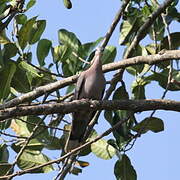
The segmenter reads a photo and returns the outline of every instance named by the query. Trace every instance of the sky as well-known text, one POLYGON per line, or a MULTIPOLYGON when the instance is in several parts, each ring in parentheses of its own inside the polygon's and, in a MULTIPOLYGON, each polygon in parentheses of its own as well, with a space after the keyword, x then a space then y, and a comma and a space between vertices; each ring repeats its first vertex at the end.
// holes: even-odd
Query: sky
MULTIPOLYGON (((57 31, 62 28, 75 33, 82 43, 94 41, 100 37, 105 35, 114 17, 120 6, 120 1, 116 0, 112 1, 108 0, 88 0, 84 1, 78 0, 73 0, 73 8, 69 10, 64 7, 63 0, 38 0, 36 5, 27 14, 32 17, 38 15, 38 19, 43 19, 47 20, 47 27, 42 37, 53 41, 53 45, 58 45, 58 40, 57 31)), ((137 173, 138 180, 150 180, 154 179, 165 180, 176 179, 180 178, 179 172, 180 168, 180 158, 179 154, 180 150, 179 131, 180 123, 179 114, 174 112, 159 111, 154 115, 163 119, 165 126, 165 131, 158 133, 147 133, 137 140, 134 146, 127 154, 131 160, 131 162, 137 173)), ((117 156, 110 160, 103 160, 96 157, 96 156, 92 154, 81 159, 89 162, 90 166, 83 169, 83 173, 78 176, 68 175, 66 179, 69 180, 83 180, 98 179, 113 180, 115 179, 114 172, 114 165, 117 159, 117 156)), ((56 176, 57 171, 51 173, 36 175, 25 175, 14 178, 18 180, 43 179, 49 180, 56 176)), ((118 53, 115 60, 121 60, 122 56, 123 48, 118 45, 119 31, 119 27, 118 25, 108 45, 113 45, 117 47, 118 53)), ((147 98, 161 98, 163 91, 155 82, 153 85, 159 88, 153 88, 153 94, 152 91, 152 86, 147 86, 147 98)), ((96 128, 99 133, 100 133, 107 129, 109 126, 102 115, 96 128)), ((134 79, 126 73, 124 79, 127 84, 127 86, 130 90, 130 85, 134 79)), ((166 97, 176 99, 174 100, 179 100, 179 94, 169 92, 166 97)), ((179 31, 177 30, 180 29, 180 24, 175 23, 171 32, 179 31)), ((139 121, 151 114, 148 112, 142 114, 138 119, 139 121)), ((57 152, 51 152, 50 157, 55 158, 57 157, 57 152)), ((180 10, 180 3, 179 5, 179 12, 180 10)), ((36 59, 34 63, 37 63, 36 59)))

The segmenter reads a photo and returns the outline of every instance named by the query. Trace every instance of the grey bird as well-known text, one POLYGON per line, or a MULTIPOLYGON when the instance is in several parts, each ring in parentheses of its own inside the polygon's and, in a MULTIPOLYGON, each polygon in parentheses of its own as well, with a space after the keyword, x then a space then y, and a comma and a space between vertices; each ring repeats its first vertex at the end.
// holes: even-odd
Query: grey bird
MULTIPOLYGON (((102 61, 101 63, 102 51, 99 49, 97 49, 93 58, 91 62, 92 62, 90 68, 85 71, 81 73, 77 81, 76 87, 75 89, 74 100, 87 99, 98 100, 102 99, 105 88, 106 81, 102 70, 102 61)), ((93 117, 95 115, 96 111, 92 111, 86 110, 88 111, 81 111, 73 113, 73 117, 70 135, 65 146, 65 152, 68 152, 77 147, 81 144, 84 135, 87 127, 89 123, 93 117)))

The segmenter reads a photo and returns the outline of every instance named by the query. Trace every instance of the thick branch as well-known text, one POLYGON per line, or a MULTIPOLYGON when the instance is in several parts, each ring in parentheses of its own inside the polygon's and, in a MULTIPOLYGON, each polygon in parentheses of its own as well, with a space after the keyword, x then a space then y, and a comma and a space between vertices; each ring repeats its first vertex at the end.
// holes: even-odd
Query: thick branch
MULTIPOLYGON (((108 72, 113 71, 120 68, 125 68, 133 65, 144 64, 151 64, 151 65, 159 63, 170 60, 172 60, 176 59, 176 60, 180 59, 180 50, 171 50, 169 51, 165 51, 165 53, 164 54, 160 54, 144 56, 139 56, 122 60, 123 61, 120 61, 103 65, 103 72, 108 72)), ((56 90, 64 87, 76 82, 78 75, 74 75, 74 76, 69 77, 62 80, 57 81, 37 88, 32 91, 22 95, 2 105, 0 105, 0 109, 5 109, 3 108, 11 107, 15 106, 24 102, 30 101, 39 97, 47 93, 50 93, 56 90)))
POLYGON ((2 121, 6 119, 19 116, 34 115, 46 115, 54 113, 60 113, 65 114, 78 111, 85 110, 83 111, 90 109, 95 111, 98 110, 126 110, 130 110, 134 112, 148 111, 151 110, 168 110, 180 112, 180 101, 164 100, 159 99, 149 100, 106 100, 102 101, 92 100, 94 101, 88 100, 90 101, 83 99, 85 100, 77 100, 70 102, 66 102, 54 104, 48 104, 36 106, 21 106, 10 108, 5 109, 0 111, 0 121, 2 121))

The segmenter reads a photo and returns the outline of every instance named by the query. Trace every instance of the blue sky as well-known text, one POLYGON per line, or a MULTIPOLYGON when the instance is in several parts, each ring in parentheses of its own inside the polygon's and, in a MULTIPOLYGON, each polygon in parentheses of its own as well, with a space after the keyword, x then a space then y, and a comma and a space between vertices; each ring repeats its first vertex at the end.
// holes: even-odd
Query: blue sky
MULTIPOLYGON (((43 34, 43 38, 51 39, 55 46, 58 42, 57 31, 62 28, 74 32, 83 43, 96 40, 101 36, 104 36, 108 29, 114 17, 120 6, 120 1, 116 0, 112 1, 108 0, 99 0, 73 1, 73 7, 71 10, 67 10, 64 6, 62 0, 38 0, 36 5, 27 13, 31 16, 39 15, 39 19, 47 19, 47 25, 45 33, 43 34)), ((165 127, 165 131, 157 134, 149 132, 138 139, 132 150, 127 153, 131 160, 132 164, 136 170, 138 176, 138 180, 152 180, 156 179, 163 180, 177 179, 180 178, 179 172, 180 168, 179 164, 180 160, 179 152, 180 152, 179 130, 180 124, 179 114, 174 112, 158 111, 155 115, 164 120, 165 127)), ((117 159, 116 157, 111 160, 101 160, 92 154, 81 159, 90 162, 90 166, 83 169, 83 173, 76 177, 72 175, 67 176, 67 180, 78 179, 78 180, 99 179, 111 180, 115 179, 114 174, 114 164, 117 159)), ((53 179, 57 172, 38 175, 25 175, 14 178, 19 180, 26 179, 26 180, 35 179, 47 179, 45 180, 53 179)), ((154 83, 153 86, 147 86, 147 98, 160 98, 163 92, 163 90, 154 83)), ((119 33, 119 25, 111 38, 109 45, 113 45, 118 47, 118 53, 115 60, 120 60, 122 57, 122 47, 119 47, 118 43, 119 33)), ((96 128, 99 133, 108 128, 109 126, 104 119, 102 115, 96 128)), ((134 78, 125 73, 124 79, 127 84, 128 89, 134 78)), ((179 100, 179 94, 169 92, 166 97, 179 100)), ((178 31, 180 28, 180 24, 175 23, 171 32, 178 31)), ((139 122, 144 117, 146 117, 151 114, 149 113, 144 113, 138 118, 139 122)), ((56 152, 52 152, 50 156, 55 158, 60 153, 56 152)), ((36 58, 34 55, 35 63, 37 63, 36 58)))

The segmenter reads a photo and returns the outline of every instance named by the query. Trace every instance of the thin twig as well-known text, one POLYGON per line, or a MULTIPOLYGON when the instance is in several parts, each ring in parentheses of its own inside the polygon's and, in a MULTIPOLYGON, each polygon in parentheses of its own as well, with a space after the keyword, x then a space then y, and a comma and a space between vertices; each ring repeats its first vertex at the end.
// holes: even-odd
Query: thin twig
MULTIPOLYGON (((33 137, 35 132, 36 132, 39 127, 40 124, 42 123, 46 116, 43 118, 42 119, 42 120, 36 124, 36 125, 33 129, 31 133, 27 139, 25 140, 24 144, 17 155, 15 159, 11 165, 13 165, 11 167, 6 174, 6 175, 9 174, 16 164, 20 157, 23 153, 28 144, 33 137)), ((12 177, 8 178, 6 179, 12 179, 10 178, 12 177)))
POLYGON ((13 177, 22 175, 35 170, 43 167, 46 166, 50 165, 54 163, 58 163, 69 157, 74 154, 88 146, 97 141, 101 139, 106 136, 107 136, 112 132, 116 130, 120 126, 128 120, 128 118, 126 118, 122 120, 117 123, 112 127, 105 131, 105 132, 98 136, 94 139, 74 149, 70 152, 65 154, 65 155, 55 160, 52 160, 46 163, 30 168, 29 168, 25 170, 19 171, 9 175, 3 176, 0 177, 0 179, 7 178, 13 178, 13 177))

